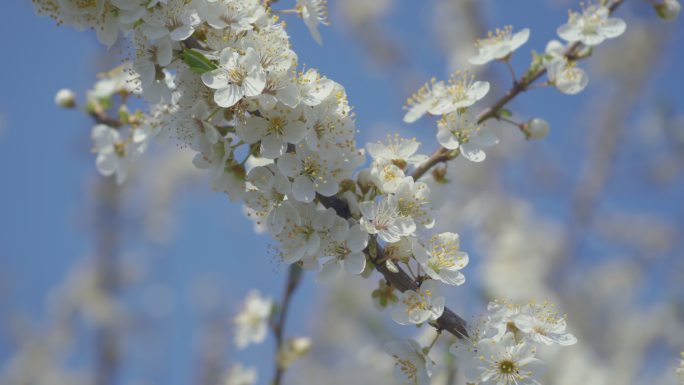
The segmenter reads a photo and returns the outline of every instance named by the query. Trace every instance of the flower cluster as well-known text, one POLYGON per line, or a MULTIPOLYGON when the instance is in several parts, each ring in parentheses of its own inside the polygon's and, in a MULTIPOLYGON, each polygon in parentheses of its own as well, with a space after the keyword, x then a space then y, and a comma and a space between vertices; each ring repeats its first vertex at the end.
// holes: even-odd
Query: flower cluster
MULTIPOLYGON (((385 143, 369 143, 365 149, 357 147, 355 119, 343 86, 312 69, 300 70, 283 24, 267 3, 256 0, 33 0, 37 13, 50 15, 61 24, 94 29, 103 43, 111 47, 123 33, 132 42, 131 62, 106 75, 89 94, 85 109, 99 122, 92 130, 97 169, 104 175, 115 175, 118 183, 124 182, 133 160, 144 152, 153 138, 167 135, 194 152, 194 165, 211 173, 211 189, 226 193, 231 200, 243 202, 251 218, 277 241, 279 261, 318 272, 317 278, 325 281, 341 271, 360 276, 372 264, 409 277, 413 285, 403 291, 384 280, 372 295, 379 307, 392 307, 391 318, 399 324, 420 325, 438 320, 446 311, 440 285, 462 286, 469 256, 461 250, 458 233, 446 232, 422 238, 418 232, 435 227, 430 189, 417 172, 430 158, 418 152, 420 144, 415 140, 391 135, 385 143), (152 105, 147 113, 127 110, 126 98, 139 94, 152 105), (117 96, 122 104, 114 120, 107 116, 117 96), (368 153, 371 163, 362 169, 368 153)), ((549 305, 529 304, 521 307, 497 302, 490 304, 487 315, 452 352, 464 359, 469 381, 477 383, 517 384, 536 383, 540 361, 534 357, 537 345, 573 345, 577 340, 566 331, 565 317, 559 317, 549 305)), ((477 80, 468 71, 456 73, 447 81, 433 79, 408 99, 404 121, 410 123, 428 114, 438 117, 437 140, 450 159, 458 155, 477 163, 486 159, 485 149, 500 142, 484 120, 504 117, 504 110, 491 111, 485 119, 470 110, 490 92, 490 82, 477 80)), ((576 14, 557 33, 571 45, 550 41, 544 55, 535 55, 529 71, 547 72, 549 82, 565 93, 576 94, 587 85, 587 74, 575 66, 577 46, 592 47, 625 31, 624 21, 609 17, 609 8, 593 5, 576 14)), ((264 340, 273 310, 273 302, 252 291, 235 320, 237 345, 241 348, 264 340)), ((413 340, 389 343, 385 348, 397 361, 395 373, 403 383, 428 384, 432 362, 413 340)), ((495 60, 504 62, 528 40, 530 32, 506 27, 477 42, 478 54, 469 61, 476 66, 495 60)), ((317 26, 327 23, 326 2, 321 0, 298 0, 293 12, 301 16, 317 42, 321 41, 317 26)), ((309 350, 309 340, 294 340, 277 354, 282 368, 309 350)), ((548 132, 548 123, 538 117, 520 126, 529 138, 541 138, 548 132)), ((56 102, 66 107, 73 106, 73 96, 61 92, 56 102)), ((236 369, 237 382, 254 382, 253 374, 236 369)))
MULTIPOLYGON (((576 343, 576 338, 566 330, 565 316, 559 316, 550 304, 530 303, 526 305, 516 305, 503 302, 491 302, 488 307, 488 311, 475 326, 470 326, 469 337, 453 344, 449 350, 456 357, 464 372, 468 383, 505 385, 516 384, 540 384, 537 380, 544 371, 544 363, 535 357, 539 345, 553 345, 568 346, 576 343)), ((389 342, 384 349, 396 359, 395 374, 400 383, 411 384, 430 384, 429 378, 434 364, 427 354, 428 349, 422 349, 414 340, 389 342)))

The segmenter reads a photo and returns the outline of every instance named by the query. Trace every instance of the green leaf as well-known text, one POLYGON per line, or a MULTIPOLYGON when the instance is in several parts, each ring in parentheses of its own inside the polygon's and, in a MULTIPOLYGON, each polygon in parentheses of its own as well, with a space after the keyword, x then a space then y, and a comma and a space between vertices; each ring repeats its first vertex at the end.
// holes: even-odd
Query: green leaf
POLYGON ((198 51, 193 49, 185 49, 182 53, 182 57, 184 61, 192 72, 198 74, 202 74, 213 70, 219 68, 215 63, 211 61, 198 51))
POLYGON ((497 115, 501 117, 510 117, 513 115, 511 111, 507 109, 503 108, 502 108, 497 111, 497 115))

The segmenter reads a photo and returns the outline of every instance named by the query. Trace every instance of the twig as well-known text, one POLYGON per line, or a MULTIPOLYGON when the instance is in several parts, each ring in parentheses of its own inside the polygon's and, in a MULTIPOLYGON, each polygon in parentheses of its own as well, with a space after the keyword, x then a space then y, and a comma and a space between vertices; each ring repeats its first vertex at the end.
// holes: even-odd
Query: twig
POLYGON ((279 354, 282 348, 284 339, 284 331, 290 305, 290 301, 301 280, 302 270, 300 266, 296 264, 292 264, 289 268, 288 273, 288 279, 284 290, 283 297, 276 321, 272 326, 276 344, 275 359, 275 371, 272 383, 272 385, 280 385, 285 369, 279 364, 279 354))

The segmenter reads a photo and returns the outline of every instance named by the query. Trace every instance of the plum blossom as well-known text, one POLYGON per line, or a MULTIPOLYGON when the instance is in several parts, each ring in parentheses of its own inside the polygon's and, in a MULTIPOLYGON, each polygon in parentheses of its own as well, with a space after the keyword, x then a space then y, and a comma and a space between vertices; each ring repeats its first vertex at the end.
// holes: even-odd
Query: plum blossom
POLYGON ((252 344, 257 344, 263 342, 267 336, 268 326, 268 320, 271 314, 273 305, 272 299, 266 297, 262 297, 258 291, 252 289, 248 294, 239 313, 234 317, 233 322, 235 326, 235 344, 239 349, 243 349, 252 344))
POLYGON ((335 276, 342 267, 350 274, 358 275, 362 273, 366 266, 366 258, 363 252, 368 243, 368 235, 358 224, 350 227, 346 221, 341 221, 342 225, 330 236, 323 248, 322 256, 329 256, 332 258, 324 263, 321 271, 318 276, 319 279, 325 280, 335 276))
MULTIPOLYGON (((543 373, 543 362, 535 357, 536 350, 533 345, 526 341, 517 342, 511 332, 504 334, 501 340, 497 341, 489 339, 480 340, 476 345, 476 352, 477 356, 467 361, 465 372, 466 379, 470 382, 483 384, 502 385, 539 385, 538 377, 543 373)), ((458 356, 458 345, 465 342, 460 342, 451 348, 452 353, 458 356)))
POLYGON ((400 137, 398 134, 394 136, 387 135, 387 145, 379 142, 375 143, 368 143, 366 147, 371 157, 376 161, 392 163, 401 169, 405 168, 409 165, 416 165, 422 163, 427 159, 427 155, 416 154, 420 144, 415 138, 407 139, 400 137))
POLYGON ((409 217, 402 216, 399 211, 398 200, 392 195, 382 197, 379 202, 371 201, 362 202, 358 205, 362 215, 360 223, 363 229, 370 234, 376 234, 382 241, 391 243, 399 241, 402 237, 410 235, 414 233, 416 229, 415 222, 409 217))
POLYGON ((549 82, 556 86, 558 90, 566 94, 576 94, 583 90, 588 83, 588 76, 584 70, 576 66, 576 62, 567 60, 564 54, 566 48, 563 44, 556 40, 551 40, 546 47, 546 52, 548 59, 544 62, 547 72, 549 82))
POLYGON ((437 101, 437 102, 428 112, 433 115, 438 115, 447 114, 463 108, 469 107, 486 96, 490 88, 489 82, 483 81, 475 81, 474 76, 466 72, 462 73, 456 72, 449 80, 445 95, 437 101))
POLYGON ((185 0, 168 0, 166 5, 152 8, 151 12, 147 12, 142 18, 144 22, 140 28, 143 34, 150 40, 156 40, 167 36, 174 41, 182 41, 188 39, 192 34, 201 21, 194 6, 190 4, 185 0))
POLYGON ((109 176, 115 174, 117 184, 121 184, 126 178, 128 174, 128 163, 129 159, 132 154, 132 149, 130 143, 122 139, 120 134, 116 129, 104 124, 99 124, 93 127, 91 135, 94 145, 94 150, 97 154, 96 163, 97 170, 104 176, 109 176))
POLYGON ((319 24, 328 25, 327 16, 328 18, 327 0, 297 0, 297 4, 296 8, 299 14, 308 28, 313 38, 318 44, 322 44, 322 39, 318 27, 319 24))
POLYGON ((568 22, 557 29, 558 35, 563 39, 569 42, 581 42, 588 46, 594 46, 600 44, 606 39, 615 38, 623 34, 626 28, 626 24, 622 19, 609 17, 610 12, 607 6, 592 4, 583 8, 582 13, 570 11, 568 22))
POLYGON ((415 241, 413 248, 413 252, 416 259, 423 269, 432 279, 444 282, 449 285, 460 285, 465 282, 465 278, 460 271, 468 264, 469 259, 467 254, 459 250, 459 235, 454 233, 447 232, 432 236, 425 246, 415 241))
POLYGON ((434 281, 429 280, 423 283, 416 291, 412 290, 407 290, 401 294, 399 300, 394 306, 391 316, 394 321, 402 325, 413 324, 420 324, 429 321, 435 320, 441 316, 444 310, 445 305, 445 301, 444 297, 440 295, 438 284, 434 281))
POLYGON ((239 363, 235 363, 230 369, 229 368, 223 376, 221 383, 221 385, 255 385, 258 377, 256 368, 252 367, 246 367, 239 363))
POLYGON ((238 124, 236 129, 238 134, 242 140, 249 144, 260 142, 260 152, 261 156, 269 159, 274 159, 279 157, 285 153, 288 144, 297 144, 305 137, 307 128, 304 121, 301 109, 297 108, 293 109, 282 106, 276 106, 275 108, 263 114, 262 117, 256 116, 251 116, 245 119, 245 121, 238 124))
POLYGON ((477 40, 476 45, 478 49, 478 54, 468 59, 472 65, 483 65, 494 60, 504 60, 522 45, 526 43, 529 38, 530 30, 525 28, 515 33, 510 25, 492 32, 489 32, 486 38, 477 40))
POLYGON ((400 384, 405 385, 429 385, 434 365, 433 361, 427 356, 416 342, 412 340, 405 340, 403 341, 391 341, 385 344, 384 349, 386 353, 390 355, 395 359, 394 370, 395 377, 400 384))
POLYGON ((222 50, 219 57, 219 68, 202 74, 202 80, 206 86, 215 90, 214 97, 214 101, 221 107, 230 108, 246 96, 250 97, 259 95, 265 87, 266 81, 265 74, 262 68, 258 56, 252 47, 246 49, 244 55, 242 55, 234 49, 229 47, 222 50))
POLYGON ((439 103, 446 94, 447 88, 444 81, 438 81, 433 78, 429 82, 424 84, 420 89, 407 99, 405 107, 404 107, 407 111, 402 120, 406 123, 413 123, 427 113, 439 103))
POLYGON ((439 143, 445 148, 451 150, 459 149, 461 155, 472 162, 481 162, 485 160, 486 156, 484 149, 492 146, 498 144, 499 140, 493 133, 484 127, 469 120, 466 114, 453 113, 444 116, 438 123, 438 129, 437 138, 439 143))

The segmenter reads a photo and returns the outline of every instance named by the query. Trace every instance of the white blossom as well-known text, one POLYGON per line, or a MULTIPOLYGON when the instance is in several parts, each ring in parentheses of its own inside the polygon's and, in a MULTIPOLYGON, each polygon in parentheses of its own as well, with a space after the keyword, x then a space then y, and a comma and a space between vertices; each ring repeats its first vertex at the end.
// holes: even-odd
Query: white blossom
POLYGON ((570 11, 569 14, 568 22, 557 29, 558 35, 563 39, 569 42, 581 42, 588 46, 594 46, 600 44, 606 39, 618 37, 623 34, 626 28, 626 24, 622 19, 609 17, 610 12, 607 6, 592 4, 583 8, 582 13, 570 11))
POLYGON ((358 224, 350 227, 346 221, 341 220, 341 225, 328 237, 324 243, 322 255, 331 258, 323 264, 322 269, 318 276, 319 279, 326 280, 336 275, 342 267, 350 274, 357 275, 362 273, 366 266, 366 258, 363 252, 368 243, 368 235, 358 224))
POLYGON ((366 147, 371 157, 376 161, 386 162, 391 163, 402 169, 409 165, 416 165, 422 163, 427 159, 427 155, 416 154, 420 144, 415 138, 409 139, 402 138, 397 135, 393 136, 387 135, 387 145, 379 142, 375 143, 368 143, 366 147))
POLYGON ((486 38, 476 40, 476 45, 479 53, 475 56, 469 58, 469 62, 474 65, 482 65, 494 60, 504 60, 510 56, 514 51, 527 42, 530 34, 530 30, 525 28, 515 33, 510 25, 492 32, 489 32, 486 38))
POLYGON ((385 344, 384 350, 395 359, 394 370, 394 375, 399 384, 404 385, 429 385, 433 369, 434 364, 430 358, 425 354, 417 343, 412 340, 406 340, 402 341, 391 341, 385 344))
POLYGON ((399 241, 402 237, 411 235, 415 232, 416 228, 415 222, 409 217, 402 216, 399 211, 398 200, 392 195, 382 197, 379 202, 371 201, 362 202, 358 205, 362 215, 360 223, 363 229, 370 234, 376 234, 382 241, 391 243, 399 241))
POLYGON ((260 142, 260 155, 265 158, 272 159, 278 158, 286 152, 288 144, 297 144, 305 137, 307 128, 304 121, 302 112, 300 108, 291 109, 284 106, 277 106, 260 116, 251 116, 247 118, 236 127, 237 132, 241 139, 249 144, 260 142))
POLYGON ((297 9, 299 13, 314 39, 318 44, 322 44, 322 39, 318 27, 319 24, 328 25, 327 17, 328 15, 327 4, 327 0, 297 0, 297 9))
POLYGON ((260 94, 264 88, 266 82, 265 75, 256 52, 251 47, 246 50, 244 55, 231 48, 226 48, 221 51, 219 58, 219 68, 202 74, 202 81, 210 88, 215 89, 214 98, 217 105, 227 108, 231 107, 241 100, 244 96, 256 96, 260 94))
POLYGON ((437 319, 442 315, 445 305, 445 299, 440 294, 437 282, 429 280, 424 282, 417 291, 407 290, 401 294, 399 300, 394 306, 391 316, 394 321, 402 325, 413 324, 419 324, 437 319))
POLYGON ((425 246, 421 245, 418 241, 413 244, 413 252, 416 259, 423 269, 432 279, 440 281, 450 285, 462 285, 465 281, 465 277, 460 271, 468 264, 469 259, 466 253, 459 250, 459 238, 458 234, 447 232, 432 236, 425 246))
POLYGON ((549 81, 557 87, 557 89, 566 94, 576 94, 583 90, 588 83, 588 76, 585 71, 577 66, 575 61, 568 61, 564 54, 566 48, 563 44, 556 40, 551 40, 546 47, 546 53, 549 59, 544 62, 546 68, 549 81))
POLYGON ((96 165, 99 172, 104 176, 115 175, 117 184, 121 184, 126 178, 128 174, 128 162, 129 158, 132 154, 132 149, 130 143, 122 139, 120 134, 116 129, 104 124, 99 124, 93 127, 91 135, 94 145, 94 151, 97 152, 96 165))
POLYGON ((443 117, 438 123, 438 129, 437 138, 439 143, 445 148, 451 150, 459 149, 461 155, 472 162, 482 162, 486 157, 484 149, 492 146, 498 144, 499 140, 492 132, 483 126, 470 121, 466 114, 452 113, 443 117))
MULTIPOLYGON (((536 350, 533 345, 525 341, 516 343, 513 333, 506 333, 501 340, 483 339, 476 344, 476 355, 473 359, 466 361, 465 375, 467 380, 474 383, 498 385, 539 385, 538 377, 543 373, 543 362, 535 357, 536 350)), ((457 346, 466 342, 460 342, 451 348, 452 353, 458 355, 457 346)))
POLYGON ((255 385, 258 377, 256 368, 250 367, 246 367, 239 363, 235 364, 224 374, 220 385, 255 385))
POLYGON ((271 314, 273 302, 270 298, 262 297, 258 291, 252 289, 248 294, 240 312, 235 316, 233 320, 235 327, 235 344, 239 349, 243 349, 252 344, 258 344, 264 341, 267 335, 268 327, 268 320, 271 314))
POLYGON ((140 28, 143 34, 150 40, 156 40, 167 36, 174 41, 182 41, 188 39, 192 34, 201 21, 195 8, 185 0, 168 0, 167 4, 152 8, 151 12, 147 12, 142 18, 144 22, 140 28))

